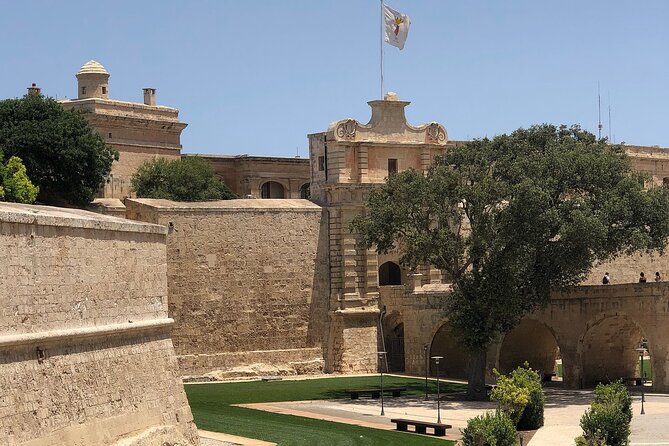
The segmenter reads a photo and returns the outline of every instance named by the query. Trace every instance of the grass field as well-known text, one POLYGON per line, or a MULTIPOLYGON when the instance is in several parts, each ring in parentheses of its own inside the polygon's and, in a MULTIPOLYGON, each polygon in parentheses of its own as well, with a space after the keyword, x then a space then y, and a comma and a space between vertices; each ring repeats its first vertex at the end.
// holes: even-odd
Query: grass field
MULTIPOLYGON (((197 427, 206 430, 226 433, 274 442, 281 446, 334 445, 338 446, 359 445, 369 446, 373 445, 404 446, 408 444, 420 446, 446 446, 454 444, 445 440, 405 433, 381 430, 287 415, 278 414, 230 406, 234 404, 345 398, 350 396, 343 391, 347 389, 378 387, 380 379, 376 376, 362 377, 342 377, 295 381, 286 380, 267 382, 258 381, 241 383, 219 383, 186 385, 185 388, 197 427)), ((403 386, 408 388, 408 394, 422 394, 424 390, 424 380, 389 376, 384 378, 384 386, 403 386)), ((466 386, 442 382, 441 391, 445 393, 464 390, 466 386)), ((436 393, 436 383, 430 382, 429 392, 436 393)))

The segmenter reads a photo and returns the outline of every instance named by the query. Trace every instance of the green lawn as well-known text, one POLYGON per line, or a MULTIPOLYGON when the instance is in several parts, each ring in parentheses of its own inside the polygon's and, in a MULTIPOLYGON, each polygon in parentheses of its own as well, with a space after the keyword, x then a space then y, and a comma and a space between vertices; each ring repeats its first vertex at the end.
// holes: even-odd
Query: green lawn
MULTIPOLYGON (((379 387, 379 376, 363 377, 342 377, 295 381, 286 380, 269 382, 258 381, 242 383, 219 383, 186 385, 185 388, 197 427, 201 429, 226 433, 274 442, 282 446, 306 445, 366 445, 424 445, 447 446, 453 443, 440 439, 405 433, 367 428, 294 416, 278 414, 230 406, 234 404, 324 399, 347 398, 346 389, 379 387)), ((424 380, 389 376, 384 378, 384 386, 407 386, 409 394, 422 394, 424 390, 424 380)), ((463 391, 466 386, 441 382, 441 392, 463 391)), ((429 391, 436 394, 436 383, 431 381, 429 391)))

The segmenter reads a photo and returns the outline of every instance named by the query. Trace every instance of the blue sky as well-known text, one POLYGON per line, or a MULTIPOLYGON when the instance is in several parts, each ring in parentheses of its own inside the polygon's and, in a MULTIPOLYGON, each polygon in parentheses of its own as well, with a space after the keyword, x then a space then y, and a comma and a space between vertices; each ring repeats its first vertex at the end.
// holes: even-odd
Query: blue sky
MULTIPOLYGON (((90 58, 102 62, 111 74, 110 93, 114 99, 141 101, 143 87, 157 87, 158 104, 179 108, 182 120, 190 124, 181 137, 185 152, 198 153, 284 155, 307 154, 306 134, 324 130, 331 121, 351 117, 367 123, 369 111, 366 101, 379 98, 379 0, 117 1, 45 1, 0 2, 0 98, 22 96, 31 82, 37 82, 49 96, 76 96, 76 70, 90 58)), ((445 125, 452 140, 491 136, 536 123, 578 123, 595 133, 597 124, 597 83, 601 83, 603 134, 608 135, 608 106, 612 111, 612 133, 618 143, 669 146, 669 1, 575 0, 546 1, 528 0, 389 0, 387 4, 411 17, 412 25, 404 51, 385 45, 385 90, 396 91, 402 99, 413 101, 406 114, 414 125, 435 120, 445 125)))

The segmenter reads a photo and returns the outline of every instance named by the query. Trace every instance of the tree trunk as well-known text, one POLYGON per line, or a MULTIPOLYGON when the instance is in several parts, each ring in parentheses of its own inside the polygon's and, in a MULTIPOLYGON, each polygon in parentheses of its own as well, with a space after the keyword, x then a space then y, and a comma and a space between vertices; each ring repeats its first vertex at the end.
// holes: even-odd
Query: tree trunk
POLYGON ((480 401, 487 400, 487 393, 485 385, 486 361, 487 351, 484 349, 472 351, 469 362, 469 377, 467 391, 467 399, 471 400, 480 401))

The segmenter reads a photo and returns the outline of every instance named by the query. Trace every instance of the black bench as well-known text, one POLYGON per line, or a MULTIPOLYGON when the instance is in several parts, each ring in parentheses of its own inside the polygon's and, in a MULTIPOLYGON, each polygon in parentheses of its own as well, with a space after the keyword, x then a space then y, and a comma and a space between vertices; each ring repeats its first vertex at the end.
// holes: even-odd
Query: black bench
POLYGON ((391 419, 391 422, 395 423, 398 431, 408 431, 408 426, 414 426, 414 430, 416 433, 427 434, 427 427, 431 428, 434 436, 446 436, 445 430, 452 427, 451 425, 421 421, 405 419, 391 419))
MULTIPOLYGON (((345 391, 350 394, 351 399, 359 399, 360 395, 365 395, 370 394, 371 398, 376 399, 380 398, 381 391, 380 387, 376 389, 366 389, 348 390, 345 391)), ((394 387, 390 388, 384 388, 383 390, 384 394, 391 393, 393 397, 399 397, 402 391, 407 391, 406 387, 394 387)))

